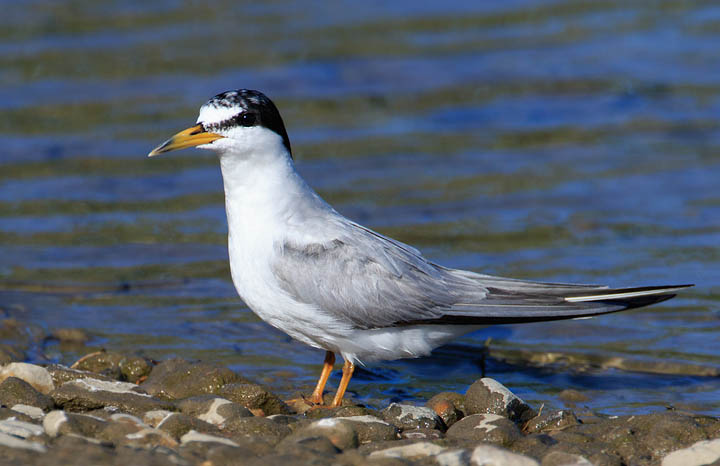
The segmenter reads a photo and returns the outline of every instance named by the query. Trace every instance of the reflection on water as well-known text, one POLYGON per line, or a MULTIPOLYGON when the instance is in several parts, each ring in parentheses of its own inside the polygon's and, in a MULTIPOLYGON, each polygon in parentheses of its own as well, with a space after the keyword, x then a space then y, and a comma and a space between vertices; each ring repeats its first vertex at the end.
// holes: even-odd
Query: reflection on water
MULTIPOLYGON (((608 412, 641 412, 676 405, 718 414, 719 379, 563 365, 532 367, 492 355, 524 350, 627 359, 653 368, 665 363, 711 368, 720 366, 720 323, 718 312, 720 272, 720 88, 719 7, 713 2, 618 3, 569 1, 481 3, 449 1, 441 5, 337 3, 333 6, 286 2, 241 5, 220 1, 200 7, 171 1, 94 3, 80 0, 58 4, 42 2, 4 3, 0 26, 0 134, 0 307, 9 315, 50 328, 83 326, 96 336, 92 344, 120 351, 141 350, 158 359, 172 355, 218 361, 266 382, 281 392, 312 385, 323 356, 263 324, 240 303, 229 280, 220 174, 212 155, 189 151, 147 161, 145 154, 160 141, 194 121, 198 107, 214 93, 238 87, 258 88, 272 97, 283 112, 303 176, 347 216, 421 248, 431 259, 446 265, 534 279, 633 285, 696 282, 699 287, 656 307, 591 320, 489 328, 466 337, 425 359, 377 364, 359 373, 351 388, 365 401, 425 398, 441 390, 462 390, 480 375, 484 341, 493 338, 486 370, 529 400, 552 405, 563 388, 572 387, 591 394, 588 406, 608 412)), ((72 361, 79 353, 51 347, 31 358, 72 361)))

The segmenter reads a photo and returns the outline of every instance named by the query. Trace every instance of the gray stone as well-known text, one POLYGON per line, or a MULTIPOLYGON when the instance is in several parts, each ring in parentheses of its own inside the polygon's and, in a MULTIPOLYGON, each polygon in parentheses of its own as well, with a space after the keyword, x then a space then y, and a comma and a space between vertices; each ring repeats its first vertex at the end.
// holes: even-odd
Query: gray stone
POLYGON ((538 462, 532 458, 514 453, 507 450, 490 445, 480 445, 473 450, 470 459, 471 466, 539 466, 538 462))
POLYGON ((355 424, 347 420, 334 418, 328 418, 312 422, 310 425, 299 428, 283 441, 294 442, 299 442, 303 439, 317 437, 321 436, 327 438, 337 449, 341 451, 358 447, 359 443, 358 435, 355 428, 355 424))
POLYGON ((720 438, 710 440, 706 440, 697 442, 686 448, 674 451, 665 456, 662 460, 662 466, 699 466, 703 465, 714 464, 720 460, 720 438))
POLYGON ((448 439, 469 440, 476 442, 485 442, 508 446, 521 437, 520 431, 516 425, 508 419, 502 416, 494 414, 475 414, 466 417, 454 424, 446 433, 448 439))
POLYGON ((22 404, 16 404, 11 407, 12 411, 22 414, 29 417, 34 420, 41 420, 45 416, 43 409, 39 408, 35 406, 31 406, 22 404))
POLYGON ((556 451, 554 451, 544 456, 541 463, 541 466, 594 466, 588 459, 581 455, 574 454, 556 451))
POLYGON ((218 394, 225 398, 250 410, 255 414, 265 416, 277 414, 290 414, 292 411, 289 406, 278 397, 261 385, 249 383, 232 383, 224 386, 219 390, 218 394))
POLYGON ((405 404, 392 403, 380 413, 386 422, 394 425, 402 430, 427 429, 445 429, 445 426, 441 418, 431 408, 421 407, 405 404))
POLYGON ((100 374, 117 380, 128 381, 134 383, 140 381, 149 375, 152 369, 152 365, 149 360, 142 357, 126 355, 120 353, 100 351, 86 355, 73 365, 74 369, 82 370, 100 374))
POLYGON ((77 328, 60 328, 52 331, 51 337, 57 340, 62 344, 77 345, 83 345, 89 341, 90 337, 85 330, 77 328))
POLYGON ((416 429, 406 430, 402 431, 400 435, 402 439, 427 440, 435 440, 445 438, 445 434, 441 431, 436 429, 426 429, 416 429))
POLYGON ((96 417, 82 414, 72 413, 57 410, 47 414, 43 420, 43 427, 46 434, 50 437, 56 437, 60 435, 75 434, 85 437, 96 438, 101 431, 107 426, 107 421, 96 417))
POLYGON ((562 430, 574 425, 578 425, 579 422, 573 411, 565 409, 567 410, 555 410, 545 411, 530 420, 524 425, 523 430, 530 433, 541 432, 550 432, 562 430))
POLYGON ((170 413, 155 426, 157 428, 166 432, 178 441, 188 432, 193 431, 204 434, 215 435, 220 435, 220 429, 216 426, 194 417, 179 413, 170 413))
POLYGON ((252 417, 253 415, 247 408, 215 395, 200 395, 182 400, 177 403, 178 409, 183 413, 214 425, 222 427, 227 420, 236 417, 252 417))
POLYGON ((154 398, 147 394, 141 392, 137 386, 129 383, 100 381, 96 379, 83 378, 68 382, 54 391, 51 395, 57 405, 68 411, 87 411, 99 408, 113 409, 134 414, 141 414, 148 411, 161 409, 174 410, 174 405, 167 401, 154 398))
POLYGON ((11 408, 16 405, 26 405, 36 407, 46 412, 54 407, 54 402, 50 397, 41 393, 34 388, 27 382, 16 377, 7 377, 0 385, 0 405, 11 408))
POLYGON ((192 442, 214 443, 218 443, 235 447, 239 447, 239 444, 227 438, 209 434, 205 433, 201 433, 194 430, 191 430, 181 436, 180 441, 182 445, 185 445, 192 442))
POLYGON ((50 375, 55 388, 62 386, 64 383, 75 380, 89 378, 105 381, 112 381, 115 379, 102 375, 87 371, 83 371, 56 364, 51 364, 46 367, 46 369, 50 375))
POLYGON ((447 448, 428 442, 415 442, 375 451, 369 454, 370 458, 384 457, 410 459, 419 459, 436 456, 446 451, 447 448))
POLYGON ((247 382, 244 378, 227 368, 201 362, 191 362, 180 359, 171 359, 160 363, 152 369, 151 373, 140 386, 151 395, 172 400, 188 398, 193 396, 205 394, 218 394, 223 386, 232 383, 242 383, 247 382))
POLYGON ((19 362, 12 362, 0 368, 0 382, 10 377, 15 377, 28 383, 39 392, 43 394, 49 394, 55 387, 51 376, 47 369, 37 365, 19 362))
POLYGON ((19 411, 16 411, 9 408, 0 407, 0 420, 9 419, 15 419, 24 421, 29 422, 33 422, 36 420, 30 416, 19 411))
POLYGON ((178 446, 178 442, 167 433, 159 429, 153 428, 143 422, 138 418, 134 416, 126 414, 116 414, 111 417, 110 421, 98 434, 98 438, 104 440, 111 442, 116 445, 124 445, 136 447, 145 447, 149 448, 158 447, 163 447, 174 448, 178 446))
POLYGON ((356 416, 332 418, 345 420, 354 423, 354 428, 358 435, 358 439, 361 444, 384 441, 395 440, 399 439, 400 430, 397 427, 374 416, 367 415, 365 416, 356 416))
POLYGON ((238 436, 252 436, 262 438, 272 444, 276 444, 291 433, 291 429, 287 426, 263 417, 239 417, 230 419, 226 422, 223 428, 223 432, 229 435, 234 439, 238 436))
POLYGON ((510 419, 515 422, 525 422, 534 417, 536 413, 524 402, 503 385, 491 378, 482 378, 472 384, 466 392, 465 407, 468 414, 478 414, 485 413, 501 415, 510 419))

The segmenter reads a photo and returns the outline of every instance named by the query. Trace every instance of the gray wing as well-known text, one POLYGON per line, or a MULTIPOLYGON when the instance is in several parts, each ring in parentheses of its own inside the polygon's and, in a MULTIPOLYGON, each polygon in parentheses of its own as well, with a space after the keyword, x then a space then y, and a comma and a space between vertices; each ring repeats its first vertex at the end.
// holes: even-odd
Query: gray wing
POLYGON ((472 324, 476 325, 529 322, 564 319, 595 315, 650 304, 670 298, 678 286, 612 290, 604 286, 555 284, 517 280, 445 268, 426 260, 413 248, 348 221, 333 239, 323 242, 296 244, 289 242, 279 244, 273 271, 283 289, 296 300, 317 306, 321 310, 357 328, 366 329, 415 324, 472 324))

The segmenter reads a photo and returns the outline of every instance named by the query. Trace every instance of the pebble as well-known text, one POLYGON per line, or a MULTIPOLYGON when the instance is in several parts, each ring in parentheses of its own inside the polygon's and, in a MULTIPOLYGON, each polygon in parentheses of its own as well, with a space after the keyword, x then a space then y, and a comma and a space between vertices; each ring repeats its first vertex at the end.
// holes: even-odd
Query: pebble
POLYGON ((446 433, 448 439, 470 440, 476 442, 485 442, 508 446, 521 437, 522 434, 516 424, 504 417, 496 414, 474 414, 464 418, 453 425, 446 433))
POLYGON ((527 404, 503 385, 491 378, 482 378, 473 383, 467 390, 465 398, 465 406, 467 414, 472 414, 487 413, 500 415, 506 417, 515 422, 525 422, 534 417, 535 413, 527 404))
POLYGON ((392 403, 380 413, 385 421, 396 426, 401 430, 424 429, 440 429, 444 430, 445 426, 442 420, 435 411, 427 407, 421 407, 405 404, 392 403))
POLYGON ((573 411, 565 409, 567 410, 551 410, 542 412, 541 414, 529 420, 524 426, 524 431, 531 433, 538 432, 551 432, 565 429, 565 428, 579 424, 579 422, 573 411))
POLYGON ((54 407, 53 399, 48 396, 39 392, 31 385, 25 381, 16 377, 7 377, 0 385, 0 405, 8 406, 23 405, 36 407, 44 411, 48 411, 54 407))
POLYGON ((456 422, 461 419, 464 415, 465 396, 461 394, 452 392, 442 392, 429 399, 426 404, 427 407, 432 409, 443 421, 446 427, 449 427, 456 422))
POLYGON ((50 374, 47 369, 33 364, 18 362, 12 362, 0 368, 0 382, 5 380, 10 377, 14 377, 22 380, 29 384, 36 390, 41 393, 46 395, 50 393, 55 387, 54 383, 50 374))
POLYGON ((541 466, 594 466, 588 459, 581 455, 574 454, 558 451, 554 451, 544 456, 541 462, 541 466))
POLYGON ((208 434, 200 433, 194 430, 190 430, 180 438, 180 443, 183 445, 193 442, 218 443, 235 447, 240 446, 235 442, 226 438, 208 434))
POLYGON ((265 416, 279 414, 288 414, 292 412, 289 406, 278 397, 266 388, 258 384, 246 383, 232 383, 224 386, 219 390, 218 394, 225 398, 246 408, 259 415, 265 416))
POLYGON ((539 466, 539 463, 534 459, 527 456, 521 455, 490 445, 482 445, 475 448, 472 453, 470 459, 470 464, 474 466, 539 466))
POLYGON ((201 362, 191 362, 177 358, 161 362, 153 368, 149 376, 140 386, 148 393, 154 396, 173 400, 182 399, 204 394, 217 394, 224 385, 239 382, 248 382, 243 378, 228 368, 201 362))
POLYGON ((148 411, 160 409, 174 410, 174 405, 167 401, 154 398, 147 394, 141 392, 137 385, 123 382, 109 381, 111 382, 88 378, 84 378, 67 382, 50 394, 57 406, 69 411, 86 411, 99 408, 109 408, 136 414, 142 414, 148 411))
POLYGON ((712 440, 705 440, 697 442, 687 448, 677 450, 669 454, 662 459, 661 466, 697 466, 714 464, 720 460, 720 438, 712 440))
POLYGON ((33 419, 38 420, 43 419, 44 415, 43 409, 39 408, 35 406, 31 406, 22 404, 18 404, 11 406, 12 411, 18 412, 28 416, 33 419))
POLYGON ((397 427, 371 415, 361 416, 337 417, 332 419, 346 420, 355 424, 353 425, 358 435, 358 439, 360 444, 383 441, 396 440, 400 438, 400 432, 397 427))

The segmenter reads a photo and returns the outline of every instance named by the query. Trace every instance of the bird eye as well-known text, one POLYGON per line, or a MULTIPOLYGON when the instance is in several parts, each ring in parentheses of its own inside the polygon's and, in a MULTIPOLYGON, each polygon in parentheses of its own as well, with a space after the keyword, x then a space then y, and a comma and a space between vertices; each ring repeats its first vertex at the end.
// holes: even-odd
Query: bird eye
POLYGON ((239 122, 242 126, 249 127, 254 125, 256 120, 256 115, 252 113, 242 113, 239 117, 239 122))

